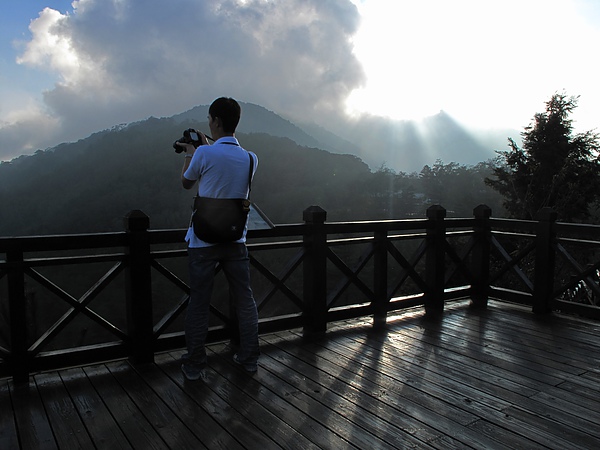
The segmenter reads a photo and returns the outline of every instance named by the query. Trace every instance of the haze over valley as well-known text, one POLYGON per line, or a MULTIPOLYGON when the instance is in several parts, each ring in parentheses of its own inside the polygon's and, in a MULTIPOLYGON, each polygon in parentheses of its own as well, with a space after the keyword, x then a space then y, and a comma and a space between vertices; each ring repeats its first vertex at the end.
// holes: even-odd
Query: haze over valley
MULTIPOLYGON (((189 219, 192 194, 180 186, 181 155, 174 152, 172 144, 188 126, 207 131, 206 112, 208 107, 203 105, 169 118, 152 118, 102 131, 74 143, 68 143, 0 164, 0 235, 16 235, 114 231, 123 229, 122 219, 131 210, 140 209, 150 216, 152 228, 186 228, 189 219)), ((259 166, 252 188, 252 199, 276 223, 294 223, 302 220, 302 211, 310 205, 319 205, 328 211, 328 220, 373 220, 424 216, 426 208, 433 203, 443 203, 452 215, 470 216, 475 205, 484 202, 493 207, 498 215, 502 214, 499 196, 484 185, 483 179, 490 174, 490 167, 484 163, 472 166, 436 161, 412 173, 401 173, 384 166, 373 171, 357 154, 343 153, 344 149, 356 148, 343 139, 322 130, 317 138, 293 123, 260 106, 243 103, 244 123, 236 134, 242 145, 258 154, 259 166)))
POLYGON ((515 138, 555 91, 581 96, 574 126, 580 131, 597 127, 600 88, 595 77, 597 65, 595 43, 600 40, 600 4, 585 0, 426 1, 390 0, 235 0, 151 2, 140 0, 47 0, 40 2, 3 0, 0 21, 0 162, 68 142, 75 142, 101 130, 154 117, 170 117, 224 95, 264 107, 302 127, 322 143, 330 131, 348 142, 335 151, 359 155, 373 170, 385 165, 395 171, 412 172, 438 160, 471 165, 494 156, 494 150, 505 150, 508 136, 515 138))

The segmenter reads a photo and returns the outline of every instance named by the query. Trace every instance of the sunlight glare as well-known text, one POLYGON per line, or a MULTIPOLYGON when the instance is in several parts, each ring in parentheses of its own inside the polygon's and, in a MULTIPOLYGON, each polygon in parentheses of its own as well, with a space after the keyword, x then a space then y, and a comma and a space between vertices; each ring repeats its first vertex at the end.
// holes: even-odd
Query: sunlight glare
MULTIPOLYGON (((494 126, 522 127, 554 92, 572 88, 565 83, 571 71, 569 64, 547 66, 559 55, 570 54, 570 58, 584 58, 583 49, 574 48, 571 41, 558 38, 546 45, 550 30, 561 27, 561 34, 585 43, 598 36, 595 29, 593 35, 576 14, 572 1, 545 0, 488 2, 476 0, 443 1, 439 0, 411 1, 357 1, 356 5, 364 20, 354 40, 355 55, 363 64, 367 79, 365 86, 352 92, 347 101, 347 112, 354 115, 364 112, 400 120, 418 120, 444 111, 468 124, 484 128, 494 126), (515 114, 515 102, 530 109, 527 116, 515 114)), ((574 96, 581 87, 573 86, 574 96)))

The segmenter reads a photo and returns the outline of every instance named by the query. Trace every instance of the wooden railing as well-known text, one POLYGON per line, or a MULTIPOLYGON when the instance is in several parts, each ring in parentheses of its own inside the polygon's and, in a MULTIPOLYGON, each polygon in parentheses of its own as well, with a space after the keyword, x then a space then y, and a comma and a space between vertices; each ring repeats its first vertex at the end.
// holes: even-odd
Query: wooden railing
MULTIPOLYGON (((261 333, 302 327, 305 335, 325 332, 329 322, 371 315, 375 327, 384 326, 388 312, 421 305, 428 317, 440 317, 447 300, 470 297, 473 307, 485 307, 489 297, 531 305, 534 312, 545 313, 558 309, 600 318, 598 272, 600 265, 600 227, 556 223, 554 212, 542 209, 539 222, 494 219, 485 204, 474 209, 474 218, 447 219, 445 209, 438 205, 428 208, 426 219, 327 223, 325 210, 313 206, 304 211, 304 224, 280 225, 268 230, 252 230, 248 233, 253 287, 259 311, 261 333)), ((124 232, 78 235, 0 238, 0 288, 0 376, 12 376, 15 381, 26 381, 30 372, 125 357, 142 362, 152 361, 155 352, 184 347, 182 320, 189 296, 184 238, 185 230, 150 230, 149 218, 140 211, 132 211, 125 219, 124 232)), ((222 278, 215 288, 208 341, 236 339, 236 322, 230 308, 225 284, 222 278)))

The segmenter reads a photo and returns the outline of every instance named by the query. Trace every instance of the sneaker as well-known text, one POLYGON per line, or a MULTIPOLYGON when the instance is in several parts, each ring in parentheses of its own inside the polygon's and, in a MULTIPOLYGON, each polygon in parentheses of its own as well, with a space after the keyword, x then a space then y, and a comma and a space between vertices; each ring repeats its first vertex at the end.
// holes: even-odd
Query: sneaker
POLYGON ((238 359, 238 355, 236 353, 233 357, 233 361, 237 364, 242 366, 246 372, 251 373, 253 373, 252 374, 257 372, 258 366, 256 362, 254 363, 246 363, 238 359))
POLYGON ((181 369, 186 379, 190 381, 195 381, 201 378, 204 380, 206 379, 206 374, 204 368, 197 368, 184 363, 181 365, 181 369))

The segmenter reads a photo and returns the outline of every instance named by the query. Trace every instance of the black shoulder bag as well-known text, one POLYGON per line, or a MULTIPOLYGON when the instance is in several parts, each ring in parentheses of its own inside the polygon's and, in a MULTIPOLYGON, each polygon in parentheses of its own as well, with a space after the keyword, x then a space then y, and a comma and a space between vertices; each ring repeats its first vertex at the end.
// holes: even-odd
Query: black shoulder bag
MULTIPOLYGON (((200 240, 210 243, 223 243, 236 241, 242 238, 250 208, 250 199, 238 198, 234 199, 214 198, 196 196, 194 199, 194 211, 192 217, 193 228, 196 235, 200 240)), ((250 160, 248 188, 250 194, 254 162, 251 154, 248 153, 250 160)))

